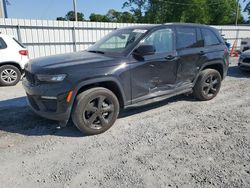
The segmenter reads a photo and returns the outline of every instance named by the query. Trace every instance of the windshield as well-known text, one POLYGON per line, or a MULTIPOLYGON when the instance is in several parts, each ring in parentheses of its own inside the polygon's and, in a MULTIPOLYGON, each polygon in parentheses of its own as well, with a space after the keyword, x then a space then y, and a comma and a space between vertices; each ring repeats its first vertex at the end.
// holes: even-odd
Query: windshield
POLYGON ((120 29, 112 32, 95 44, 89 48, 88 49, 87 51, 97 53, 116 53, 120 54, 123 53, 137 42, 137 41, 143 34, 147 32, 147 30, 141 29, 120 29))

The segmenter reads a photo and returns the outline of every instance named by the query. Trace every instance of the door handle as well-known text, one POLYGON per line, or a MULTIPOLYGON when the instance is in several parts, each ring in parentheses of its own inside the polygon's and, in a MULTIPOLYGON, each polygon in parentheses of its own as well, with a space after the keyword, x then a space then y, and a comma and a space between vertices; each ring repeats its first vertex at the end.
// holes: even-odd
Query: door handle
POLYGON ((205 55, 205 52, 204 51, 200 51, 199 54, 200 55, 205 55))
POLYGON ((168 56, 164 58, 167 60, 172 61, 178 59, 178 57, 177 56, 169 55, 168 56))

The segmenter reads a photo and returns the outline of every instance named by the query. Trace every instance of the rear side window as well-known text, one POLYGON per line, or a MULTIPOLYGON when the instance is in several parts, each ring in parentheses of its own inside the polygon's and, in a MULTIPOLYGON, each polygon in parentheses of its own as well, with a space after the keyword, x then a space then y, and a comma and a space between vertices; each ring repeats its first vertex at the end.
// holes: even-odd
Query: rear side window
POLYGON ((197 40, 196 29, 194 28, 178 28, 176 29, 177 33, 177 48, 180 49, 187 48, 191 48, 198 47, 197 44, 197 40))
POLYGON ((8 47, 7 46, 4 40, 0 37, 0 49, 4 49, 8 47))
POLYGON ((205 46, 209 46, 216 45, 220 44, 220 42, 216 35, 210 30, 208 29, 202 29, 202 33, 204 40, 205 46))
POLYGON ((20 47, 25 48, 25 46, 15 38, 13 36, 13 39, 20 47))

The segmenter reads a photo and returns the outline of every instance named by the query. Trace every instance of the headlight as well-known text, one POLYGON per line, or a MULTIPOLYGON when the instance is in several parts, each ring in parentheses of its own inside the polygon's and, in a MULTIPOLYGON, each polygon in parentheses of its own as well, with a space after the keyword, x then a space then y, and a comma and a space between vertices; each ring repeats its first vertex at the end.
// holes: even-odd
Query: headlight
POLYGON ((66 74, 62 74, 58 75, 37 75, 37 79, 43 82, 60 82, 64 80, 66 76, 66 74))

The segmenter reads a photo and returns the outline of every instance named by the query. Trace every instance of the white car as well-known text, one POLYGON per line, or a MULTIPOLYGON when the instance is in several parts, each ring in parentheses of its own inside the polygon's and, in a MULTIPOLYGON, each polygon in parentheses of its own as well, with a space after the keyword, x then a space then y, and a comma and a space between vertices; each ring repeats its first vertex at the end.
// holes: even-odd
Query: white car
POLYGON ((22 75, 24 68, 25 64, 29 62, 28 54, 28 50, 18 41, 13 37, 8 35, 2 34, 0 32, 0 85, 3 86, 11 86, 16 85, 19 81, 22 75))

